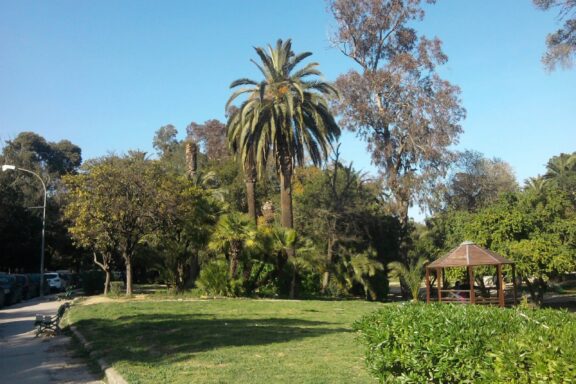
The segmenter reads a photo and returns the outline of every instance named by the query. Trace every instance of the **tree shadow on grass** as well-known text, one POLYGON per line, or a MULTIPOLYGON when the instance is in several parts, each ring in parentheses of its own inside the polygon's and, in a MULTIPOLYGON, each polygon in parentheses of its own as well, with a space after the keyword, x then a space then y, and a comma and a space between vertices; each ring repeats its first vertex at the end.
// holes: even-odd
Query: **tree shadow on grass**
POLYGON ((248 319, 220 318, 210 315, 159 314, 155 315, 145 315, 124 316, 117 319, 91 319, 78 321, 75 325, 91 343, 96 352, 112 364, 118 361, 129 361, 143 363, 167 363, 181 361, 193 354, 229 346, 253 346, 287 342, 295 340, 335 333, 351 332, 351 329, 330 327, 333 323, 319 321, 285 318, 248 319))

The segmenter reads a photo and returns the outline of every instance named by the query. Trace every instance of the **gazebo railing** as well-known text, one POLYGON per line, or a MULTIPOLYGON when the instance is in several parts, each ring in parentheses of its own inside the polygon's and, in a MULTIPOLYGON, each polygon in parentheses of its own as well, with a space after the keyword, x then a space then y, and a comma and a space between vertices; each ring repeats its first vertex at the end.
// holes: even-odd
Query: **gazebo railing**
MULTIPOLYGON (((441 289, 441 302, 450 303, 470 304, 471 300, 470 299, 471 290, 464 289, 441 289)), ((489 296, 482 295, 480 289, 478 288, 474 290, 475 294, 475 304, 495 305, 499 304, 498 292, 492 293, 493 290, 488 290, 489 296)), ((514 298, 513 289, 507 287, 504 291, 504 300, 506 304, 515 304, 514 298)), ((437 299, 437 289, 432 289, 432 291, 437 299)))

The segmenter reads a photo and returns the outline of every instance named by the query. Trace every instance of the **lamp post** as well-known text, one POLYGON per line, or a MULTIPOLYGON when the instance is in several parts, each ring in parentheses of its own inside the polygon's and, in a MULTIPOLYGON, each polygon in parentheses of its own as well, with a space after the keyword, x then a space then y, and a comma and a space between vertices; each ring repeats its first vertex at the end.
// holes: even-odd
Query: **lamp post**
POLYGON ((44 297, 44 265, 45 243, 45 227, 46 209, 47 193, 46 186, 42 178, 36 173, 29 170, 17 167, 14 165, 2 165, 2 171, 17 170, 29 173, 33 175, 39 179, 43 187, 44 192, 43 207, 42 224, 41 247, 41 252, 40 275, 40 297, 44 297))

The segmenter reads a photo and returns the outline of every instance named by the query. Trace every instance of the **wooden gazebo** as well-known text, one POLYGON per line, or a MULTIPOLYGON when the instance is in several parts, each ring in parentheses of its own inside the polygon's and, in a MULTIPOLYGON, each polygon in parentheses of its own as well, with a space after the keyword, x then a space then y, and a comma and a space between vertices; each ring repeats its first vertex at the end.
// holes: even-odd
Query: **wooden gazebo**
POLYGON ((469 241, 465 241, 446 255, 434 261, 426 266, 425 276, 426 282, 426 299, 429 304, 431 300, 431 293, 430 274, 435 272, 437 285, 437 302, 450 302, 476 304, 497 304, 502 307, 505 307, 504 286, 502 271, 502 266, 509 263, 512 267, 513 295, 513 303, 516 304, 516 279, 514 262, 507 259, 487 249, 481 247, 469 241), (496 266, 497 286, 497 298, 477 296, 474 285, 475 280, 474 273, 474 267, 478 266, 496 266), (469 281, 467 289, 460 289, 460 287, 455 287, 455 289, 444 289, 443 284, 443 275, 444 269, 452 267, 466 267, 468 274, 469 281))

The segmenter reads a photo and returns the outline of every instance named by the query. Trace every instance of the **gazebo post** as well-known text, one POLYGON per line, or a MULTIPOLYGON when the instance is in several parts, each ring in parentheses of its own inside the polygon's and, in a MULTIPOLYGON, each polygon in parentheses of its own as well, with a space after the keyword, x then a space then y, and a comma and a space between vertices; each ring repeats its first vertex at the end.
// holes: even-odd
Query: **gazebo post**
POLYGON ((474 271, 473 266, 468 266, 469 279, 470 289, 470 296, 469 301, 470 299, 470 304, 475 304, 475 299, 474 280, 475 282, 474 271))
POLYGON ((442 302, 441 283, 442 285, 442 268, 437 268, 437 277, 438 283, 437 281, 438 291, 438 302, 442 302))
POLYGON ((426 292, 426 301, 428 305, 430 302, 430 283, 429 268, 426 268, 425 271, 426 292))
POLYGON ((497 265, 498 285, 499 285, 498 290, 498 297, 499 305, 500 307, 504 307, 504 296, 503 283, 502 270, 502 266, 503 265, 499 264, 497 265))
POLYGON ((516 273, 515 264, 511 264, 512 268, 513 287, 514 305, 517 305, 517 298, 516 273))

